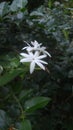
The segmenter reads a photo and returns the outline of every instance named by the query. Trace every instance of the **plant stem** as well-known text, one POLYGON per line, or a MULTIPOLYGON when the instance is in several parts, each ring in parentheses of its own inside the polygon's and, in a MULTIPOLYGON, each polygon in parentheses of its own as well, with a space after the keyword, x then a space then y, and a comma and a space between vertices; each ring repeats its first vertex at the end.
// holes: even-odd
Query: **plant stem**
POLYGON ((21 104, 19 100, 14 93, 12 89, 12 93, 13 97, 18 104, 21 112, 21 116, 24 122, 24 111, 21 104))

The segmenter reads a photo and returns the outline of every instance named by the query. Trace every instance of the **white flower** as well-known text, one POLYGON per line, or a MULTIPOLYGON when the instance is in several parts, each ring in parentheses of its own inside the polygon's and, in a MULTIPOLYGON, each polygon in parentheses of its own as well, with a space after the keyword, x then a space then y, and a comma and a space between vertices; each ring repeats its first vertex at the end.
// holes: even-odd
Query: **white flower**
POLYGON ((31 46, 27 43, 28 46, 27 46, 23 48, 22 49, 22 50, 26 49, 28 53, 34 51, 39 51, 39 53, 42 53, 48 55, 50 57, 51 57, 50 52, 49 54, 46 50, 46 47, 42 46, 41 48, 42 43, 39 44, 36 40, 33 42, 31 40, 31 45, 33 46, 31 46))
POLYGON ((20 54, 22 57, 23 58, 19 61, 23 63, 25 62, 29 62, 30 64, 30 73, 33 73, 34 70, 36 65, 38 65, 41 69, 45 70, 45 66, 42 64, 48 64, 48 63, 42 60, 42 59, 46 57, 45 53, 44 55, 39 55, 39 52, 37 50, 35 53, 31 52, 27 53, 29 54, 24 53, 20 53, 20 54))
POLYGON ((27 46, 23 48, 22 49, 22 50, 26 50, 28 52, 26 53, 20 53, 20 54, 22 57, 20 61, 21 62, 23 63, 28 62, 30 63, 30 72, 31 74, 34 70, 36 65, 38 65, 41 69, 45 70, 45 68, 44 64, 49 64, 41 59, 48 57, 47 56, 47 54, 50 58, 51 57, 50 53, 49 53, 46 51, 46 47, 42 46, 41 47, 42 43, 39 44, 36 40, 33 42, 31 40, 31 44, 30 44, 26 42, 27 46))

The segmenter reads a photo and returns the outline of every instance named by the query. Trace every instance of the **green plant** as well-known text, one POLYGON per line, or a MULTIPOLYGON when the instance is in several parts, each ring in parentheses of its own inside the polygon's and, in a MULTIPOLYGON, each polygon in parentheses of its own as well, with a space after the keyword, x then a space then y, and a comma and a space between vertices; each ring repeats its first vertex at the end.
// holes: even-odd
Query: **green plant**
POLYGON ((73 111, 73 107, 72 103, 73 99, 73 37, 72 39, 73 33, 73 20, 72 11, 73 13, 71 1, 63 4, 59 4, 59 6, 55 6, 53 1, 49 1, 49 8, 46 4, 34 10, 29 13, 27 6, 29 1, 25 0, 15 0, 11 3, 5 2, 0 3, 0 130, 7 130, 13 128, 20 130, 46 130, 50 129, 51 130, 73 130, 73 120, 72 115, 73 111), (36 41, 41 42, 47 47, 47 51, 49 51, 52 57, 49 59, 47 59, 48 65, 45 72, 41 71, 36 71, 31 75, 29 74, 28 69, 28 64, 22 65, 20 64, 20 60, 19 56, 21 48, 26 45, 25 41, 29 42, 34 40, 38 40, 36 41))

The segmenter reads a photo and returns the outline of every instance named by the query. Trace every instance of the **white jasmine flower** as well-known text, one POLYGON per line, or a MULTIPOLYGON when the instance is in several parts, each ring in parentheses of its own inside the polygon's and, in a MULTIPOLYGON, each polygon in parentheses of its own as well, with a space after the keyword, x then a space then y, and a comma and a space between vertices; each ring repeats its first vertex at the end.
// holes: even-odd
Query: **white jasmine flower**
POLYGON ((42 46, 41 47, 42 43, 39 44, 36 40, 33 42, 31 40, 31 44, 30 44, 26 42, 27 46, 23 48, 22 49, 22 50, 26 50, 28 52, 26 53, 20 53, 20 54, 22 57, 20 61, 21 62, 23 63, 28 62, 30 63, 30 72, 31 74, 34 70, 36 66, 36 65, 40 67, 41 69, 45 70, 45 68, 44 64, 49 64, 47 62, 43 61, 43 58, 46 58, 48 54, 49 57, 51 57, 50 52, 49 54, 46 50, 46 47, 42 46))
POLYGON ((33 46, 31 46, 27 43, 28 46, 27 46, 23 48, 22 49, 22 50, 26 49, 28 53, 32 51, 39 51, 39 53, 42 53, 48 55, 50 57, 51 57, 50 52, 49 54, 46 50, 46 47, 42 46, 41 48, 42 43, 39 44, 36 40, 33 42, 31 40, 31 45, 33 46))
POLYGON ((23 63, 25 62, 29 62, 30 64, 30 73, 33 73, 34 70, 36 65, 38 65, 41 69, 45 70, 45 66, 42 64, 48 64, 48 63, 42 60, 42 59, 46 57, 46 55, 45 54, 41 55, 40 56, 38 51, 34 52, 36 53, 30 52, 28 54, 24 53, 20 53, 20 54, 22 57, 23 58, 19 61, 23 63))

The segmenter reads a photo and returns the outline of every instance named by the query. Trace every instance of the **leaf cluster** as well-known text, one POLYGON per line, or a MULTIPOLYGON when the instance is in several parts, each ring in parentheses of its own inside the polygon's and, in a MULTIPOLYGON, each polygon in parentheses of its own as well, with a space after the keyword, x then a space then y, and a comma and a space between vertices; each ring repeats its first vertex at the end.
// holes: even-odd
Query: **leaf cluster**
POLYGON ((5 2, 0 3, 0 65, 3 69, 0 74, 0 130, 9 130, 13 129, 18 130, 32 130, 30 129, 37 130, 73 130, 73 118, 72 116, 73 112, 73 103, 72 105, 73 99, 73 36, 73 16, 72 1, 59 4, 59 6, 55 6, 53 1, 50 0, 45 3, 48 3, 30 11, 27 6, 29 2, 26 0, 15 0, 11 3, 5 2), (28 70, 29 64, 21 65, 19 61, 19 54, 22 47, 26 45, 25 41, 29 42, 34 40, 38 40, 36 41, 41 42, 47 47, 47 51, 49 51, 52 56, 52 59, 47 59, 48 65, 45 72, 41 71, 36 71, 31 75, 29 75, 28 70))

